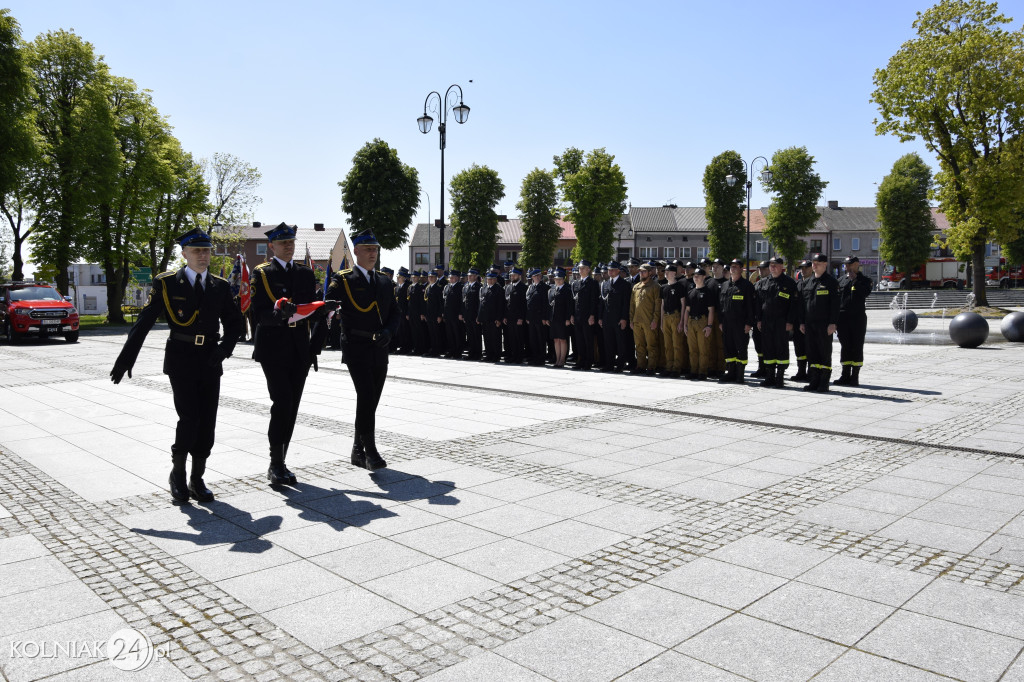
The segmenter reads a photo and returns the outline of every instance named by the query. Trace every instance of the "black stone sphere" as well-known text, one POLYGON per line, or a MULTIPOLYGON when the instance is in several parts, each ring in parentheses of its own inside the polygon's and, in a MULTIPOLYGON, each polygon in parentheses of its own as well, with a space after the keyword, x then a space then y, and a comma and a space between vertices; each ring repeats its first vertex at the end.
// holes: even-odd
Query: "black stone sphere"
POLYGON ((951 340, 962 348, 976 348, 986 341, 989 330, 988 322, 979 314, 974 312, 964 312, 959 314, 950 322, 949 331, 951 340))
POLYGON ((892 319, 892 324, 895 330, 902 333, 911 333, 918 327, 918 318, 915 312, 911 310, 903 310, 896 313, 892 319))
POLYGON ((1002 321, 1000 327, 1000 331, 1007 340, 1013 342, 1020 342, 1024 341, 1024 312, 1012 312, 1005 316, 1002 321))

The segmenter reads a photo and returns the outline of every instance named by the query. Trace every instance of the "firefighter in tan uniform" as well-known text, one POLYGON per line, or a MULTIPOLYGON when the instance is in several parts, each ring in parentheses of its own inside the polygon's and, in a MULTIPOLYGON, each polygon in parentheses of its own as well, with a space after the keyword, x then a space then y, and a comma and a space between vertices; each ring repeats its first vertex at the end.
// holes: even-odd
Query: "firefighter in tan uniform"
POLYGON ((637 366, 633 373, 641 374, 646 373, 653 375, 658 367, 661 343, 659 324, 661 313, 661 289, 654 277, 655 267, 645 263, 640 268, 640 281, 633 286, 630 303, 630 325, 632 329, 636 350, 637 366))

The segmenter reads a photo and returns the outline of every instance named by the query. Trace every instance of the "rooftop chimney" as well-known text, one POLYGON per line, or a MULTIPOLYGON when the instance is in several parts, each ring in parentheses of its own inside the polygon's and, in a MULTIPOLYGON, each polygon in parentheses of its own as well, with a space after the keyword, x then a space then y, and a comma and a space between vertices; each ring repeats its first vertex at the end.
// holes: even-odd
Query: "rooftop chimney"
POLYGON ((830 200, 826 203, 828 203, 828 208, 832 210, 839 210, 839 205, 837 200, 830 200))
POLYGON ((256 228, 258 228, 262 226, 262 223, 258 221, 254 221, 253 223, 253 227, 256 228))
POLYGON ((315 232, 316 231, 325 231, 325 228, 323 223, 314 223, 313 227, 315 232))
POLYGON ((509 220, 508 219, 507 215, 503 214, 497 214, 496 219, 500 222, 506 222, 509 220))

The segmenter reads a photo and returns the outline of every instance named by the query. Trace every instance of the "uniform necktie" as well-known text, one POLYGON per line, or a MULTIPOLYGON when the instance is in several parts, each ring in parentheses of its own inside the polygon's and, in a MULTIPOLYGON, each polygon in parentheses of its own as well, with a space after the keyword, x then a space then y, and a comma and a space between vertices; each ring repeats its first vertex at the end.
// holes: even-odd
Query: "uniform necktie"
POLYGON ((195 281, 195 293, 197 301, 200 303, 202 302, 203 298, 204 291, 202 283, 202 276, 197 274, 195 281))

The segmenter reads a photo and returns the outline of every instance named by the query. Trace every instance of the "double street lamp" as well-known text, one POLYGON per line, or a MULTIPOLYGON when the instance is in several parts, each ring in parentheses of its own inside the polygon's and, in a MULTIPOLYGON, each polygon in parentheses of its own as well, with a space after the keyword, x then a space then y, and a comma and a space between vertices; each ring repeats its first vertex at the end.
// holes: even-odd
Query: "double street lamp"
POLYGON ((430 132, 434 118, 427 112, 431 112, 440 118, 438 129, 440 137, 441 163, 441 188, 438 225, 439 229, 440 266, 445 265, 444 252, 444 232, 443 209, 444 185, 444 151, 446 147, 446 128, 448 112, 452 112, 459 124, 466 123, 471 108, 464 104, 462 89, 458 84, 451 84, 443 97, 436 91, 431 91, 425 99, 423 115, 417 119, 419 129, 421 133, 426 134, 430 132))
MULTIPOLYGON (((767 182, 771 180, 773 176, 772 172, 769 168, 769 162, 764 156, 757 156, 747 165, 741 158, 740 160, 747 170, 746 177, 747 177, 746 186, 747 195, 746 206, 746 238, 745 261, 745 269, 750 267, 750 224, 752 183, 751 178, 753 163, 760 159, 764 162, 764 166, 760 174, 763 181, 767 182)), ((735 186, 738 178, 732 174, 728 174, 725 179, 727 184, 731 187, 735 186)))

